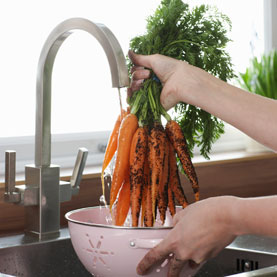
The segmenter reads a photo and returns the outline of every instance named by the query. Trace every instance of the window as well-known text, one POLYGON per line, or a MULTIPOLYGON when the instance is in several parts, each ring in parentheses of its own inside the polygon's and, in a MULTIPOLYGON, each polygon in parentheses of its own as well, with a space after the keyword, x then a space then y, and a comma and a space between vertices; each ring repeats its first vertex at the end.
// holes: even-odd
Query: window
MULTIPOLYGON (((63 20, 73 17, 81 17, 105 24, 114 33, 122 47, 124 54, 128 52, 129 39, 144 32, 147 16, 152 14, 161 0, 142 0, 138 2, 124 0, 112 1, 106 0, 98 1, 84 0, 76 1, 72 0, 46 1, 24 0, 26 1, 13 0, 0 2, 0 22, 3 27, 1 32, 2 40, 0 55, 1 91, 1 103, 0 116, 1 120, 0 137, 0 178, 4 173, 4 151, 11 148, 17 150, 17 172, 23 172, 25 163, 33 163, 34 151, 36 70, 41 49, 50 32, 63 20)), ((103 156, 101 152, 118 113, 118 93, 116 89, 112 90, 108 63, 104 53, 98 42, 91 36, 85 32, 79 31, 71 35, 63 44, 57 55, 53 70, 52 89, 52 163, 60 164, 63 169, 73 166, 78 147, 84 146, 90 149, 88 164, 93 165, 100 164, 103 156)), ((228 50, 232 56, 236 72, 244 70, 248 63, 250 56, 263 52, 263 2, 258 0, 233 1, 207 0, 189 0, 190 5, 207 4, 216 5, 220 11, 228 15, 233 23, 233 30, 230 35, 233 40, 228 50)), ((237 139, 237 144, 234 148, 243 147, 241 141, 241 134, 235 134, 233 128, 228 126, 232 131, 224 136, 221 141, 234 141, 234 135, 237 139)), ((223 144, 214 148, 222 149, 223 144)), ((126 93, 123 89, 123 98, 126 93)))
MULTIPOLYGON (((216 6, 218 10, 229 17, 232 23, 232 29, 228 35, 231 40, 232 41, 228 43, 226 51, 231 55, 234 70, 237 76, 239 72, 244 72, 246 68, 249 64, 249 60, 254 56, 259 56, 264 50, 264 1, 256 0, 239 1, 239 0, 230 1, 212 0, 190 0, 187 2, 191 5, 209 4, 208 5, 216 6)), ((247 136, 229 124, 225 123, 225 132, 213 146, 213 153, 228 151, 243 150, 246 148, 245 142, 247 141, 247 136)), ((237 85, 236 79, 229 82, 237 85)), ((200 150, 196 149, 195 153, 198 154, 200 150)))

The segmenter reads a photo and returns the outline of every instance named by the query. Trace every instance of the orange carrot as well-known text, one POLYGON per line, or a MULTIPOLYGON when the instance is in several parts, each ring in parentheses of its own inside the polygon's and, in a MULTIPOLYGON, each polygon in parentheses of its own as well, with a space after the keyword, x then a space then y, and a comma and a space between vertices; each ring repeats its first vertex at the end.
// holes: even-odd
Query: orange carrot
MULTIPOLYGON (((146 207, 147 195, 147 190, 149 182, 149 170, 148 155, 148 146, 146 149, 146 155, 144 163, 144 179, 142 191, 142 195, 141 210, 141 226, 145 225, 144 224, 145 214, 146 207)), ((146 129, 146 132, 148 132, 148 129, 146 129)))
POLYGON ((166 127, 166 132, 180 160, 184 170, 192 186, 193 191, 195 196, 195 200, 198 201, 199 199, 199 188, 198 179, 188 151, 187 144, 184 136, 180 126, 176 121, 172 120, 171 120, 167 122, 166 127))
POLYGON ((161 221, 164 224, 166 216, 166 212, 168 204, 168 192, 169 172, 169 142, 167 137, 166 136, 165 145, 165 152, 163 166, 163 174, 162 181, 158 189, 158 207, 161 221))
POLYGON ((133 227, 137 227, 138 225, 140 211, 141 205, 142 187, 144 182, 144 164, 146 155, 147 145, 147 134, 145 128, 139 127, 136 131, 132 139, 131 147, 130 152, 130 172, 131 194, 131 203, 132 225, 133 227))
MULTIPOLYGON (((172 144, 170 142, 169 145, 169 165, 170 175, 169 186, 170 192, 168 192, 173 194, 173 198, 177 200, 178 204, 182 206, 184 208, 188 205, 187 200, 180 182, 179 171, 177 166, 176 157, 176 153, 172 144)), ((171 215, 173 211, 171 207, 171 215)))
POLYGON ((145 183, 144 185, 146 193, 145 202, 144 222, 144 225, 147 227, 153 227, 154 223, 154 219, 152 207, 152 194, 150 180, 150 173, 148 159, 146 159, 145 164, 145 183))
POLYGON ((118 201, 116 207, 116 211, 115 224, 119 226, 122 226, 124 223, 128 214, 128 213, 130 206, 130 197, 131 193, 130 184, 130 178, 129 171, 126 176, 123 184, 121 189, 119 193, 118 201))
POLYGON ((157 201, 157 197, 160 184, 162 183, 163 175, 163 165, 165 153, 165 147, 166 135, 164 131, 163 126, 159 123, 155 123, 153 128, 151 129, 150 134, 148 138, 148 143, 149 153, 148 157, 150 173, 150 180, 152 199, 152 211, 155 219, 157 201))
POLYGON ((174 217, 174 216, 176 213, 176 209, 175 204, 174 195, 171 188, 170 184, 169 182, 168 189, 168 208, 172 217, 174 217))
POLYGON ((145 213, 146 205, 147 189, 147 186, 144 182, 142 189, 142 193, 141 208, 141 218, 140 223, 142 227, 144 225, 143 221, 144 222, 145 213))
POLYGON ((142 203, 141 222, 142 227, 144 222, 144 226, 149 227, 153 227, 154 221, 154 219, 152 209, 152 198, 150 180, 149 167, 149 163, 147 158, 145 159, 144 170, 144 182, 142 199, 142 203))
MULTIPOLYGON (((148 154, 148 146, 147 144, 146 151, 146 155, 144 163, 144 178, 142 192, 141 210, 141 226, 144 226, 145 213, 146 207, 147 193, 147 189, 149 181, 149 171, 148 154)), ((147 134, 147 140, 148 138, 148 130, 149 132, 148 126, 144 126, 146 134, 147 134)))
POLYGON ((124 180, 126 173, 129 169, 129 161, 130 149, 133 136, 138 127, 138 120, 135 115, 130 113, 123 120, 120 126, 118 140, 117 155, 115 163, 114 172, 113 171, 112 181, 110 193, 110 210, 112 210, 112 206, 115 201, 117 197, 118 192, 120 189, 124 180))
POLYGON ((120 125, 122 120, 125 116, 126 115, 126 111, 123 109, 122 108, 121 112, 116 121, 113 129, 110 135, 106 149, 102 166, 101 178, 103 195, 105 195, 104 175, 104 172, 108 165, 111 161, 115 153, 117 148, 118 136, 120 125))

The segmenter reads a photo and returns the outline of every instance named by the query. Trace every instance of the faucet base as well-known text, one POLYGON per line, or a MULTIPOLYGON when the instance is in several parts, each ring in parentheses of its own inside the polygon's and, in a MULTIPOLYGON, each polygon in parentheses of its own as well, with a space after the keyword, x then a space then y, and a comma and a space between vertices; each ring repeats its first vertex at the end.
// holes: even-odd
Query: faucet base
POLYGON ((60 237, 60 231, 57 231, 45 233, 41 233, 33 231, 25 230, 25 239, 27 240, 29 239, 33 241, 46 241, 55 239, 60 237))
MULTIPOLYGON (((37 192, 38 204, 34 205, 26 206, 25 210, 26 222, 26 232, 36 236, 41 240, 60 236, 59 235, 60 223, 60 195, 59 180, 60 170, 59 166, 53 165, 42 167, 38 167, 34 165, 30 165, 25 167, 26 181, 26 188, 36 187, 38 188, 37 192)), ((27 201, 25 194, 25 201, 27 201)))

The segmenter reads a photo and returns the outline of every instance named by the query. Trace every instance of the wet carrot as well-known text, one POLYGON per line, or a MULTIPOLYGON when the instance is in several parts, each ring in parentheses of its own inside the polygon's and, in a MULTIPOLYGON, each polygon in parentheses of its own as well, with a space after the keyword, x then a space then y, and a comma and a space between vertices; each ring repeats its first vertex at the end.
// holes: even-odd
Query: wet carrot
POLYGON ((132 225, 133 227, 137 227, 138 225, 139 218, 141 206, 142 188, 144 181, 144 165, 146 156, 147 146, 147 134, 145 128, 139 127, 136 131, 132 139, 131 147, 130 152, 130 172, 131 194, 131 203, 132 225))
POLYGON ((165 147, 166 135, 164 131, 163 126, 159 123, 155 123, 153 127, 150 132, 150 134, 148 137, 148 145, 149 153, 148 155, 150 180, 152 199, 152 211, 155 218, 157 202, 157 198, 159 187, 162 182, 163 176, 163 166, 165 151, 165 147))
POLYGON ((116 158, 115 165, 113 173, 110 194, 110 210, 112 210, 112 206, 117 197, 118 192, 120 189, 126 175, 127 170, 129 170, 129 161, 130 149, 133 136, 138 127, 138 120, 135 115, 130 113, 123 120, 120 126, 118 138, 117 156, 116 158))
POLYGON ((116 207, 115 224, 119 226, 122 226, 124 223, 128 214, 128 213, 130 206, 130 197, 131 193, 130 182, 130 178, 129 171, 126 176, 123 184, 121 189, 119 193, 118 201, 116 207))
POLYGON ((172 120, 171 120, 167 122, 166 127, 166 132, 180 160, 184 170, 192 186, 193 191, 195 196, 195 200, 198 201, 199 199, 199 188, 198 179, 188 151, 187 144, 184 136, 180 126, 176 121, 172 120))
MULTIPOLYGON (((173 194, 173 196, 173 198, 177 200, 178 204, 185 208, 188 204, 187 200, 180 182, 179 172, 176 160, 176 153, 172 144, 170 142, 169 144, 169 168, 170 172, 169 187, 170 191, 168 192, 173 194)), ((171 206, 170 211, 172 215, 173 210, 171 206)), ((172 196, 168 196, 171 197, 172 197, 172 196)))
POLYGON ((144 220, 145 214, 146 205, 147 189, 147 184, 146 186, 145 181, 142 188, 142 193, 141 208, 141 217, 140 222, 141 228, 144 224, 144 220))
POLYGON ((160 217, 161 222, 162 220, 162 224, 164 224, 166 216, 166 212, 168 205, 168 192, 169 172, 169 142, 167 137, 166 136, 165 145, 165 152, 163 166, 163 174, 162 181, 158 189, 158 206, 160 217))
POLYGON ((170 184, 169 182, 168 189, 168 208, 172 217, 174 217, 174 216, 176 213, 176 209, 175 204, 174 195, 171 188, 170 184))
MULTIPOLYGON (((144 179, 142 191, 141 211, 141 226, 144 226, 145 212, 146 208, 147 194, 147 189, 149 181, 149 168, 148 157, 148 145, 146 148, 146 155, 144 163, 144 179)), ((148 126, 144 126, 147 136, 148 138, 148 126)))
POLYGON ((145 186, 146 196, 145 203, 144 222, 145 227, 153 227, 154 223, 154 217, 152 207, 152 193, 150 181, 149 167, 148 160, 146 162, 146 166, 147 170, 145 172, 147 180, 144 185, 145 186))
POLYGON ((145 160, 144 167, 144 181, 142 197, 142 204, 141 219, 141 223, 142 227, 143 225, 147 227, 153 227, 154 221, 154 219, 152 209, 152 204, 151 187, 150 183, 149 164, 147 157, 145 160))
POLYGON ((101 178, 103 195, 105 195, 104 175, 104 172, 107 167, 111 161, 115 153, 117 148, 118 136, 120 125, 122 120, 125 116, 126 115, 126 111, 123 109, 122 108, 121 112, 116 121, 113 129, 110 135, 106 149, 102 166, 101 178))
POLYGON ((148 153, 148 147, 146 150, 146 155, 144 163, 144 167, 143 171, 144 177, 142 188, 141 205, 141 213, 140 220, 140 224, 142 227, 144 223, 145 212, 146 206, 147 190, 147 186, 149 182, 149 166, 147 157, 148 153))

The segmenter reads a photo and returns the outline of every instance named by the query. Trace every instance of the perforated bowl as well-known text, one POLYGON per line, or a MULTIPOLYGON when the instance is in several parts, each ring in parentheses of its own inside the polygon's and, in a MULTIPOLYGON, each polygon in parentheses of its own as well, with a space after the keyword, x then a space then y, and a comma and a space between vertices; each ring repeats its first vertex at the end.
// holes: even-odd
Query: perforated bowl
MULTIPOLYGON (((69 212, 65 215, 68 222, 71 239, 74 249, 82 263, 89 272, 95 276, 100 277, 106 277, 110 276, 115 277, 128 277, 139 276, 136 272, 136 268, 139 262, 149 250, 161 241, 172 228, 172 216, 168 213, 166 217, 167 219, 164 226, 156 226, 151 228, 143 227, 120 227, 107 223, 107 219, 110 215, 109 208, 99 207, 93 207, 80 209, 69 212)), ((160 277, 167 276, 169 258, 157 265, 147 276, 155 276, 160 277)), ((189 276, 189 272, 185 272, 187 273, 180 276, 189 276)))

